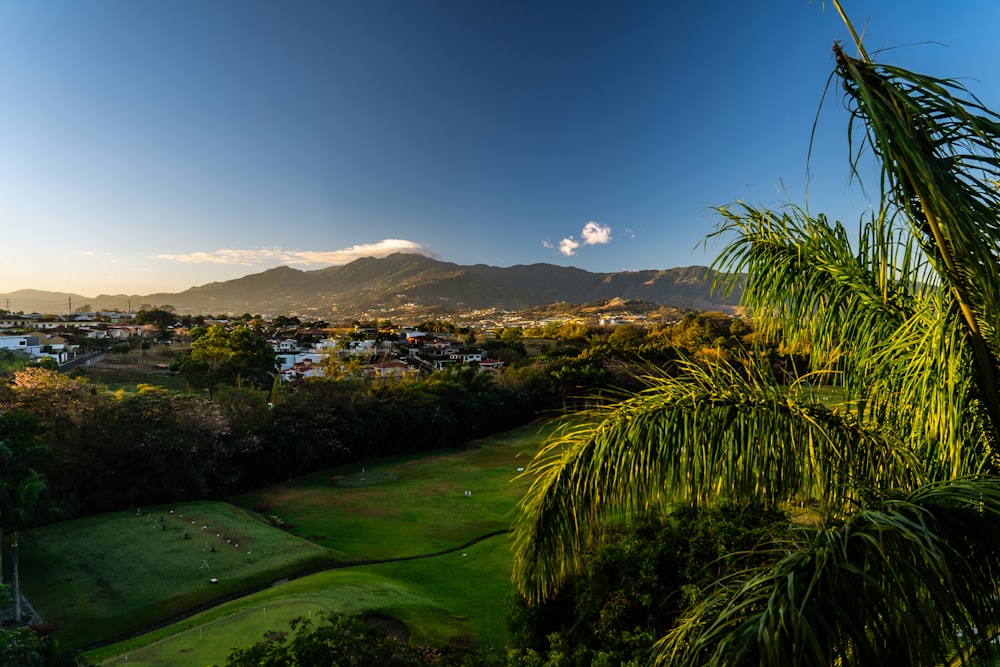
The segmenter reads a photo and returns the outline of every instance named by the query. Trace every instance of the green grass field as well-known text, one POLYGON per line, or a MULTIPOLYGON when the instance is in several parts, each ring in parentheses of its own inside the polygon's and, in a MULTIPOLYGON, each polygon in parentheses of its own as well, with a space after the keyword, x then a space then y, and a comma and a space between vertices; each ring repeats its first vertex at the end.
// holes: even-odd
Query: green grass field
POLYGON ((129 665, 162 667, 223 664, 231 646, 246 646, 261 639, 265 631, 286 631, 291 618, 314 615, 321 610, 385 615, 402 621, 411 632, 411 642, 435 645, 502 646, 504 642, 504 599, 510 587, 508 577, 510 558, 506 537, 496 536, 453 554, 411 561, 336 569, 294 580, 220 606, 154 632, 89 653, 87 657, 102 665, 122 665, 127 655, 129 665))
POLYGON ((514 480, 537 450, 540 436, 535 425, 470 444, 468 449, 394 458, 383 462, 325 471, 238 497, 233 502, 245 508, 257 508, 265 515, 274 516, 291 525, 291 532, 327 547, 343 562, 404 557, 438 552, 508 527, 514 507, 528 486, 527 479, 514 480))
POLYGON ((545 437, 536 424, 470 444, 464 451, 450 450, 330 470, 239 497, 233 503, 189 503, 172 507, 134 509, 62 523, 34 530, 22 540, 22 582, 32 602, 46 620, 59 625, 58 639, 68 648, 99 644, 167 622, 163 628, 87 654, 106 665, 130 657, 129 664, 176 665, 223 663, 229 647, 258 641, 264 629, 285 630, 289 619, 321 609, 382 614, 404 622, 417 643, 502 647, 505 641, 505 599, 509 591, 510 553, 505 533, 444 555, 332 569, 296 579, 295 574, 364 561, 410 558, 449 550, 508 527, 516 504, 527 485, 525 478, 513 482, 545 437), (264 522, 278 516, 290 530, 281 530, 264 522), (216 601, 258 591, 213 607, 216 601), (294 578, 274 588, 270 585, 287 577, 294 578), (265 509, 260 516, 249 509, 265 509))
POLYGON ((229 504, 204 502, 148 509, 139 517, 134 509, 55 524, 27 532, 22 539, 22 586, 45 621, 58 624, 61 643, 70 647, 100 642, 140 630, 196 608, 306 570, 329 566, 332 561, 326 549, 263 524, 229 504))
POLYGON ((138 370, 122 368, 104 367, 86 367, 84 371, 84 376, 87 380, 101 389, 109 392, 122 391, 126 393, 135 393, 138 384, 149 384, 182 393, 187 392, 187 382, 183 377, 176 375, 169 375, 150 371, 146 369, 138 370))

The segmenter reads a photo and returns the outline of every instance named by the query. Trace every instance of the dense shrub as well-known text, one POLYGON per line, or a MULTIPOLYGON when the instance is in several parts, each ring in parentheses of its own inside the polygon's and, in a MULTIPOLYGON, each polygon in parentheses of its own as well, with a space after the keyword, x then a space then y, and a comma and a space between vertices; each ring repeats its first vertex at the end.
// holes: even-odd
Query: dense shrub
POLYGON ((790 528, 785 514, 760 506, 729 506, 711 510, 686 507, 667 515, 648 515, 637 520, 629 530, 614 535, 588 555, 583 571, 568 582, 556 597, 541 605, 530 606, 518 595, 511 596, 508 623, 514 656, 560 656, 553 663, 568 665, 614 664, 642 664, 654 641, 668 632, 683 609, 700 598, 705 590, 735 568, 750 565, 745 556, 761 543, 777 539, 790 528))

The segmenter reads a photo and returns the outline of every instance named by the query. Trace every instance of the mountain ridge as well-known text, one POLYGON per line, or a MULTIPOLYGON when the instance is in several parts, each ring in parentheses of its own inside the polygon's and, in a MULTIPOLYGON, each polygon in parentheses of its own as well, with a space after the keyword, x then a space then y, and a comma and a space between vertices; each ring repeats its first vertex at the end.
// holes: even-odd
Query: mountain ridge
POLYGON ((9 303, 11 311, 62 314, 89 305, 91 310, 138 310, 144 306, 172 305, 181 314, 314 314, 326 320, 332 317, 359 317, 377 312, 383 315, 411 312, 431 315, 466 310, 498 309, 516 310, 559 302, 582 303, 614 298, 635 299, 675 308, 735 312, 743 280, 729 297, 713 294, 710 287, 715 274, 703 266, 602 273, 544 263, 498 267, 485 264, 461 265, 415 254, 397 253, 381 258, 364 257, 346 264, 308 271, 282 266, 228 281, 212 282, 175 293, 162 292, 144 295, 99 295, 91 298, 79 294, 26 289, 0 295, 0 304, 9 303))

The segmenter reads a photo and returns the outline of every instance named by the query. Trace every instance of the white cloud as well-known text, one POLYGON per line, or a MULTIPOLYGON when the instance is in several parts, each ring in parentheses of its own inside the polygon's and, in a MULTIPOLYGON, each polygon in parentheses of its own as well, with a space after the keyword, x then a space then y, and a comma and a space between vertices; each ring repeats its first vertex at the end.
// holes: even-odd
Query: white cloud
MULTIPOLYGON (((612 243, 612 228, 607 225, 603 225, 595 221, 588 221, 581 230, 581 239, 577 240, 574 236, 571 235, 564 238, 558 243, 558 249, 561 254, 568 257, 575 255, 581 245, 600 245, 612 243)), ((553 244, 547 241, 543 241, 542 244, 544 248, 553 248, 553 244)))
POLYGON ((286 250, 278 248, 238 249, 222 249, 206 252, 194 252, 180 255, 172 254, 155 255, 155 259, 169 260, 185 263, 202 263, 231 264, 248 266, 279 263, 312 266, 321 266, 345 264, 363 257, 384 257, 397 252, 418 254, 430 257, 436 257, 433 253, 420 244, 412 241, 397 239, 385 239, 374 243, 357 245, 337 250, 327 251, 310 251, 286 250))
POLYGON ((581 233, 585 245, 607 244, 611 242, 611 227, 606 225, 602 225, 594 221, 589 221, 584 227, 581 233))
POLYGON ((559 246, 559 252, 566 256, 573 256, 576 250, 581 244, 571 236, 569 236, 560 241, 559 246))

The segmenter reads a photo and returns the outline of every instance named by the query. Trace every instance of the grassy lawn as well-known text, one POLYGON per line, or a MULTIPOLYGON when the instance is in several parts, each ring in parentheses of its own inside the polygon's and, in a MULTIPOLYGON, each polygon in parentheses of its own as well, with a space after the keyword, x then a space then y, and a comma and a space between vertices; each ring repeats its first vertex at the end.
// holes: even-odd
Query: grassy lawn
MULTIPOLYGON (((472 636, 449 640, 481 647, 503 647, 506 643, 506 598, 513 588, 510 579, 512 560, 509 537, 505 534, 490 538, 462 550, 431 558, 364 566, 364 570, 379 574, 421 589, 451 612, 453 618, 461 620, 472 636)), ((424 619, 406 609, 395 610, 387 607, 386 612, 405 622, 419 636, 424 619)))
POLYGON ((492 532, 508 529, 516 504, 528 487, 528 479, 515 479, 537 450, 541 438, 537 423, 475 442, 463 451, 449 450, 324 471, 235 498, 234 503, 246 508, 255 508, 267 516, 276 516, 291 526, 291 532, 329 548, 342 563, 430 554, 460 545, 492 532))
POLYGON ((44 619, 59 626, 58 637, 65 648, 97 645, 207 608, 202 614, 93 653, 95 661, 130 656, 129 664, 222 664, 229 647, 258 641, 264 629, 286 629, 288 619, 322 609, 385 614, 406 623, 416 643, 503 646, 506 636, 504 611, 511 565, 507 535, 499 535, 445 555, 332 569, 271 587, 276 582, 301 573, 347 564, 432 554, 456 548, 507 527, 529 480, 514 480, 539 447, 546 430, 535 424, 475 442, 462 451, 448 450, 329 470, 238 497, 233 504, 202 502, 143 509, 139 517, 135 508, 34 529, 22 539, 22 586, 44 619), (291 528, 284 531, 266 524, 251 508, 265 509, 263 518, 278 517, 291 528), (138 662, 140 649, 149 651, 149 662, 138 662), (204 661, 201 651, 215 652, 204 661))
POLYGON ((269 584, 291 574, 331 564, 327 550, 262 523, 240 509, 224 503, 203 502, 149 509, 137 517, 135 509, 55 524, 25 533, 22 540, 22 586, 45 621, 59 625, 59 639, 67 648, 97 643, 138 631, 198 607, 269 584))
POLYGON ((135 392, 138 384, 147 384, 162 387, 176 392, 183 393, 187 391, 187 384, 185 379, 178 375, 170 375, 153 372, 145 369, 139 370, 122 368, 96 367, 85 367, 83 377, 93 384, 110 392, 121 390, 128 392, 135 392))
POLYGON ((288 631, 288 621, 299 616, 311 616, 322 610, 382 614, 404 621, 414 643, 495 646, 504 645, 504 599, 510 585, 506 575, 510 569, 509 543, 500 535, 453 554, 417 560, 331 570, 286 583, 225 604, 165 628, 88 654, 89 658, 100 665, 122 665, 127 654, 129 665, 164 667, 223 664, 231 646, 247 646, 261 639, 265 631, 288 631))

